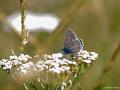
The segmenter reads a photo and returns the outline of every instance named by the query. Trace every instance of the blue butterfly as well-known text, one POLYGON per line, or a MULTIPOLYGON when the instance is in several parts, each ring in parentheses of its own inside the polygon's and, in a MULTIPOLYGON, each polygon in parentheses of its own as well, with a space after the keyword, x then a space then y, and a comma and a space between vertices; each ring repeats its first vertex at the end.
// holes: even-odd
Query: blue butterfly
POLYGON ((77 36, 72 30, 73 29, 69 28, 68 29, 66 32, 64 43, 64 48, 62 50, 64 54, 74 54, 78 52, 83 49, 84 43, 83 45, 83 41, 79 38, 77 36))

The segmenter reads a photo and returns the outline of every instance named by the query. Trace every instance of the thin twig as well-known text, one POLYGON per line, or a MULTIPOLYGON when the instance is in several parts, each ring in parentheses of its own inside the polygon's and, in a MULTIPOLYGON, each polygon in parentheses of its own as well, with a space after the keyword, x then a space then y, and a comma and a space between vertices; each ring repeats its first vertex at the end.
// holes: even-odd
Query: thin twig
POLYGON ((25 33, 26 35, 25 30, 25 24, 24 26, 25 18, 25 0, 20 0, 20 6, 21 18, 21 32, 22 40, 20 49, 21 49, 23 53, 24 49, 24 45, 23 42, 26 36, 25 33))
POLYGON ((119 42, 118 46, 113 53, 113 54, 110 60, 108 60, 110 61, 106 63, 102 71, 102 74, 100 76, 96 86, 95 85, 94 90, 99 90, 102 86, 104 83, 103 82, 103 78, 106 73, 110 70, 115 62, 116 58, 120 52, 120 44, 119 42))

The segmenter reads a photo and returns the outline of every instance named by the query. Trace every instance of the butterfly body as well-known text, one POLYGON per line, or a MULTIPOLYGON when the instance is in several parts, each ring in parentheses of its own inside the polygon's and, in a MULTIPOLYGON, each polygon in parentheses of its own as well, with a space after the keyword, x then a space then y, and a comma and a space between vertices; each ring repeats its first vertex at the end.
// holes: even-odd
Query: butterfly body
POLYGON ((77 52, 78 52, 83 49, 83 41, 79 38, 77 36, 73 31, 69 28, 66 32, 64 43, 64 48, 62 49, 64 54, 73 54, 77 52))
POLYGON ((71 49, 68 48, 64 48, 62 49, 64 54, 68 54, 73 53, 71 49))

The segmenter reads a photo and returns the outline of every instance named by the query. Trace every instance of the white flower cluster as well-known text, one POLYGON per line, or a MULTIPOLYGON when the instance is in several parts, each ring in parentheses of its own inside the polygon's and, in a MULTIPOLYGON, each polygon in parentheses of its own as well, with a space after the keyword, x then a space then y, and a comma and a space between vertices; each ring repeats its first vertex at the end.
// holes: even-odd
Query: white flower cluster
MULTIPOLYGON (((63 57, 65 56, 61 53, 55 53, 51 55, 46 55, 48 54, 44 55, 41 59, 40 57, 39 60, 35 63, 34 63, 31 61, 29 60, 33 59, 35 58, 33 58, 28 55, 21 54, 18 56, 14 55, 9 57, 9 59, 4 59, 0 60, 0 67, 1 67, 5 70, 12 70, 12 68, 15 68, 16 69, 16 73, 20 73, 18 74, 23 75, 32 70, 36 72, 40 72, 45 70, 49 72, 56 73, 65 73, 63 72, 67 73, 66 72, 68 73, 73 71, 74 73, 74 69, 75 71, 78 67, 78 62, 75 60, 69 60, 63 57)), ((81 61, 86 63, 90 63, 98 57, 98 54, 94 52, 88 52, 85 50, 81 50, 81 51, 77 53, 77 59, 81 61)))
POLYGON ((29 60, 33 58, 28 55, 21 54, 18 56, 14 55, 9 57, 9 59, 4 59, 0 60, 0 67, 1 67, 5 70, 12 70, 13 66, 16 70, 15 74, 16 73, 19 73, 20 75, 24 75, 28 72, 32 70, 31 69, 37 72, 37 71, 39 72, 45 70, 49 71, 50 72, 56 73, 69 72, 71 71, 71 66, 75 67, 78 64, 74 61, 72 61, 65 59, 67 58, 63 58, 63 54, 59 53, 54 53, 56 54, 48 55, 47 54, 43 56, 42 61, 41 59, 34 64, 32 64, 34 63, 29 60))
POLYGON ((77 67, 77 63, 74 61, 66 60, 68 59, 64 58, 62 53, 54 53, 56 54, 48 55, 44 55, 43 60, 38 61, 36 64, 36 70, 40 71, 38 70, 42 71, 43 70, 47 70, 51 72, 58 73, 66 72, 70 72, 72 67, 71 66, 75 67, 76 65, 77 67))
POLYGON ((15 73, 19 73, 21 76, 27 74, 30 70, 31 72, 32 67, 34 66, 33 62, 29 62, 31 61, 28 62, 24 64, 22 64, 17 68, 17 72, 15 73))
MULTIPOLYGON (((14 67, 21 68, 23 66, 26 66, 26 64, 24 65, 24 63, 30 62, 28 61, 33 57, 31 57, 28 55, 21 54, 18 56, 14 55, 9 57, 9 59, 4 59, 0 60, 0 67, 1 67, 5 70, 10 70, 14 67)), ((28 65, 27 64, 27 66, 28 66, 28 65)), ((18 70, 19 70, 19 69, 18 68, 18 70)))
POLYGON ((81 60, 86 63, 91 63, 94 59, 95 61, 97 57, 98 59, 98 54, 94 52, 89 52, 85 50, 81 50, 81 51, 76 54, 78 55, 76 55, 79 60, 81 60))

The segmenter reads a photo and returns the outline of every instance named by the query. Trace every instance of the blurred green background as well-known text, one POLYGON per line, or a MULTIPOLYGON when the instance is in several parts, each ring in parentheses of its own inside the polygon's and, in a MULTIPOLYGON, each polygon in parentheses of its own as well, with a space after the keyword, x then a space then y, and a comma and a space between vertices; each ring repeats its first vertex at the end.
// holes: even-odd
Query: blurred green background
MULTIPOLYGON (((82 90, 92 90, 92 89, 95 85, 99 77, 104 66, 110 59, 119 42, 120 42, 120 0, 85 0, 81 3, 82 0, 30 0, 26 0, 26 10, 35 13, 41 13, 39 14, 45 13, 52 14, 58 17, 60 21, 59 25, 57 27, 54 31, 50 32, 47 32, 40 28, 36 31, 32 30, 30 33, 29 39, 29 43, 26 45, 24 53, 25 53, 29 54, 33 56, 36 54, 42 54, 46 53, 59 52, 62 47, 63 49, 64 38, 64 34, 67 28, 67 27, 71 27, 78 36, 83 39, 84 43, 84 49, 90 51, 94 51, 98 53, 99 57, 92 67, 88 70, 80 81, 82 90)), ((4 58, 8 58, 12 53, 12 49, 17 54, 21 53, 20 52, 19 47, 21 38, 18 32, 9 24, 7 19, 12 13, 17 12, 20 10, 19 4, 19 0, 0 0, 0 59, 4 58)), ((120 69, 119 71, 120 65, 120 55, 118 55, 112 67, 104 76, 105 87, 119 87, 116 90, 120 90, 120 69)), ((18 84, 5 72, 1 69, 0 70, 0 90, 24 90, 24 87, 18 84)), ((115 90, 114 88, 104 88, 101 90, 115 90)))

